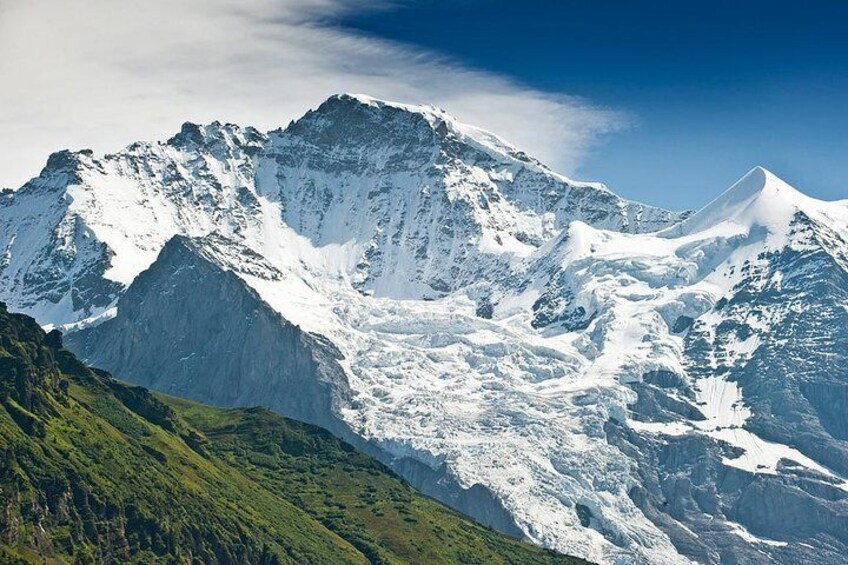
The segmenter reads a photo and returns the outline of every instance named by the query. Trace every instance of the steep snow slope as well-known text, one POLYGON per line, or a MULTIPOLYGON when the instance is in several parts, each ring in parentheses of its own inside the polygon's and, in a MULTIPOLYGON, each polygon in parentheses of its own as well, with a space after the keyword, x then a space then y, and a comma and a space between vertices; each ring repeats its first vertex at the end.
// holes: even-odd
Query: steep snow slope
MULTIPOLYGON (((194 236, 205 260, 242 278, 276 313, 338 347, 350 390, 329 417, 377 448, 407 477, 448 500, 447 484, 486 487, 528 539, 598 561, 660 563, 815 559, 836 563, 848 548, 845 476, 848 344, 840 329, 848 320, 847 204, 810 200, 762 169, 755 169, 712 204, 675 226, 669 212, 625 202, 600 186, 567 181, 490 134, 462 125, 437 109, 386 103, 360 96, 339 96, 285 129, 265 135, 232 126, 188 126, 169 143, 135 145, 117 156, 65 155, 26 187, 4 197, 2 295, 50 324, 95 323, 116 315, 116 328, 127 328, 131 305, 113 307, 126 287, 175 233, 194 236)), ((130 356, 100 355, 113 337, 101 332, 90 354, 117 372, 130 356)), ((199 373, 189 395, 210 392, 199 373)), ((217 382, 217 402, 233 397, 217 382)), ((269 357, 268 380, 275 378, 274 357, 269 357)), ((269 394, 268 405, 284 405, 269 394)))

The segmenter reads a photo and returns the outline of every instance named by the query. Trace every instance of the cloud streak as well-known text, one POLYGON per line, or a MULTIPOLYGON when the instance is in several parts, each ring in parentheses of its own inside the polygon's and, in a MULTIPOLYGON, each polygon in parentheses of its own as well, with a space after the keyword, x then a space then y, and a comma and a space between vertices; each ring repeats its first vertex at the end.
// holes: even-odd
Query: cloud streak
MULTIPOLYGON (((517 84, 506 77, 474 69, 432 53, 354 33, 331 25, 344 10, 363 9, 363 4, 342 0, 199 0, 124 2, 113 0, 0 0, 0 171, 0 186, 17 186, 38 172, 48 153, 66 147, 113 151, 137 139, 162 139, 175 132, 183 121, 207 122, 215 119, 268 129, 283 126, 335 92, 358 92, 401 102, 433 104, 445 108, 461 120, 490 130, 567 174, 572 173, 600 135, 621 128, 628 121, 621 113, 593 106, 580 98, 546 93, 517 84)), ((372 2, 366 9, 391 9, 388 2, 372 2)))

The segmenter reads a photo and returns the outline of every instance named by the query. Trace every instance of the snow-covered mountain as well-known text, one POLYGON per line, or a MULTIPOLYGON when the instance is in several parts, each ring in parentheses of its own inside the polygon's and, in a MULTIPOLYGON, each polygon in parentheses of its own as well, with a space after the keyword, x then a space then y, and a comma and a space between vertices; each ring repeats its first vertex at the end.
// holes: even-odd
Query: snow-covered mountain
POLYGON ((436 298, 498 270, 554 237, 569 221, 582 220, 597 226, 628 231, 649 231, 669 224, 676 216, 666 211, 628 202, 597 184, 577 183, 555 174, 491 134, 459 123, 436 108, 395 105, 360 96, 335 96, 287 128, 267 134, 228 124, 184 125, 181 132, 165 143, 137 143, 116 154, 97 156, 88 151, 55 153, 39 176, 16 191, 4 192, 0 210, 2 221, 3 268, 0 287, 11 308, 32 313, 42 324, 64 324, 89 318, 109 308, 126 285, 151 264, 168 239, 176 235, 198 237, 213 233, 251 242, 264 254, 294 256, 279 239, 278 226, 318 250, 322 269, 349 280, 358 289, 381 296, 404 298, 436 298))
POLYGON ((72 330, 66 341, 90 361, 138 383, 221 404, 260 402, 330 427, 375 453, 423 490, 492 525, 554 548, 601 562, 647 563, 797 561, 840 562, 848 548, 848 335, 848 202, 823 202, 808 198, 759 167, 705 208, 689 217, 625 201, 600 185, 564 179, 490 133, 460 123, 442 111, 342 94, 287 127, 267 134, 231 125, 186 126, 167 143, 137 143, 117 154, 55 153, 39 177, 2 197, 0 208, 0 299, 48 324, 72 330), (157 354, 182 367, 167 383, 149 381, 157 354), (292 375, 281 367, 294 358, 304 369, 292 375))

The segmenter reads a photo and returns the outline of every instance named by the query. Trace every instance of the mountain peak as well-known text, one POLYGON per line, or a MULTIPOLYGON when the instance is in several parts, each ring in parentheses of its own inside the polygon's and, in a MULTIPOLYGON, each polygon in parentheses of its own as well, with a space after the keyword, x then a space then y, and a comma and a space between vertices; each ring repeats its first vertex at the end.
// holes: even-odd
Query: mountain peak
POLYGON ((337 112, 347 117, 359 115, 384 120, 393 116, 410 115, 423 118, 432 126, 444 121, 452 122, 456 121, 447 111, 432 105, 409 104, 381 99, 366 94, 350 93, 338 93, 330 96, 325 100, 314 110, 308 112, 304 118, 311 115, 320 116, 335 116, 337 112))
POLYGON ((725 192, 727 193, 751 195, 763 191, 769 183, 769 177, 774 175, 762 166, 757 165, 744 175, 725 192))
POLYGON ((460 128, 459 122, 445 110, 429 105, 414 105, 379 99, 368 95, 343 93, 330 96, 315 109, 308 112, 302 117, 291 124, 284 131, 301 136, 315 136, 326 141, 337 142, 337 136, 365 136, 364 142, 398 143, 398 142, 415 140, 432 144, 436 139, 450 132, 457 132, 460 128))
POLYGON ((762 166, 755 166, 716 199, 705 207, 705 209, 720 204, 725 207, 747 202, 752 199, 766 195, 770 198, 780 198, 786 200, 795 200, 799 196, 804 197, 799 191, 762 166))
POLYGON ((444 110, 432 105, 421 105, 409 104, 380 99, 369 95, 356 93, 341 93, 329 97, 327 101, 337 101, 345 103, 354 103, 366 106, 377 108, 389 107, 404 110, 411 113, 425 114, 445 116, 450 118, 450 115, 444 110))
POLYGON ((190 122, 183 123, 180 131, 168 140, 167 144, 176 147, 200 146, 214 143, 233 144, 244 146, 259 143, 264 136, 252 127, 244 127, 230 123, 222 123, 216 120, 206 124, 201 124, 190 122))
POLYGON ((709 229, 723 223, 730 222, 735 224, 769 226, 781 224, 814 201, 762 166, 755 166, 718 197, 681 223, 664 231, 668 236, 686 235, 709 229))
POLYGON ((776 195, 781 194, 788 197, 801 193, 770 171, 759 165, 754 167, 729 188, 722 196, 732 196, 734 200, 744 200, 766 192, 776 195))
MULTIPOLYGON (((498 160, 506 159, 512 163, 519 162, 526 166, 552 172, 545 165, 518 149, 514 145, 490 131, 464 123, 445 110, 433 105, 416 105, 385 100, 362 94, 343 93, 330 96, 317 108, 291 124, 284 130, 278 130, 272 133, 284 136, 288 133, 306 139, 317 145, 337 143, 340 137, 363 137, 359 147, 371 147, 368 153, 383 152, 387 141, 405 155, 413 146, 426 152, 457 142, 467 148, 472 148, 498 160)), ((571 179, 561 177, 565 182, 574 183, 571 179)))

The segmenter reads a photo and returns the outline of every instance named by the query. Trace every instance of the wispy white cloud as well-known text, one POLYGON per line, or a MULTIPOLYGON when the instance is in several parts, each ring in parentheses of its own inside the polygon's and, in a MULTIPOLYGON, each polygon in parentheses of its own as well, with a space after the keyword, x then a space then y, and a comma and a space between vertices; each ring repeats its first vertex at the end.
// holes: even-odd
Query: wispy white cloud
POLYGON ((577 98, 546 93, 522 86, 504 76, 473 69, 429 52, 343 30, 328 24, 344 10, 389 8, 391 3, 378 1, 366 4, 344 0, 147 0, 139 3, 116 0, 0 0, 0 186, 16 186, 37 173, 48 153, 64 147, 112 151, 138 139, 160 139, 172 134, 184 120, 204 122, 216 119, 269 129, 284 125, 335 92, 360 92, 401 102, 433 104, 447 109, 461 120, 491 130, 563 172, 572 173, 598 136, 624 124, 621 113, 599 108, 577 98))

